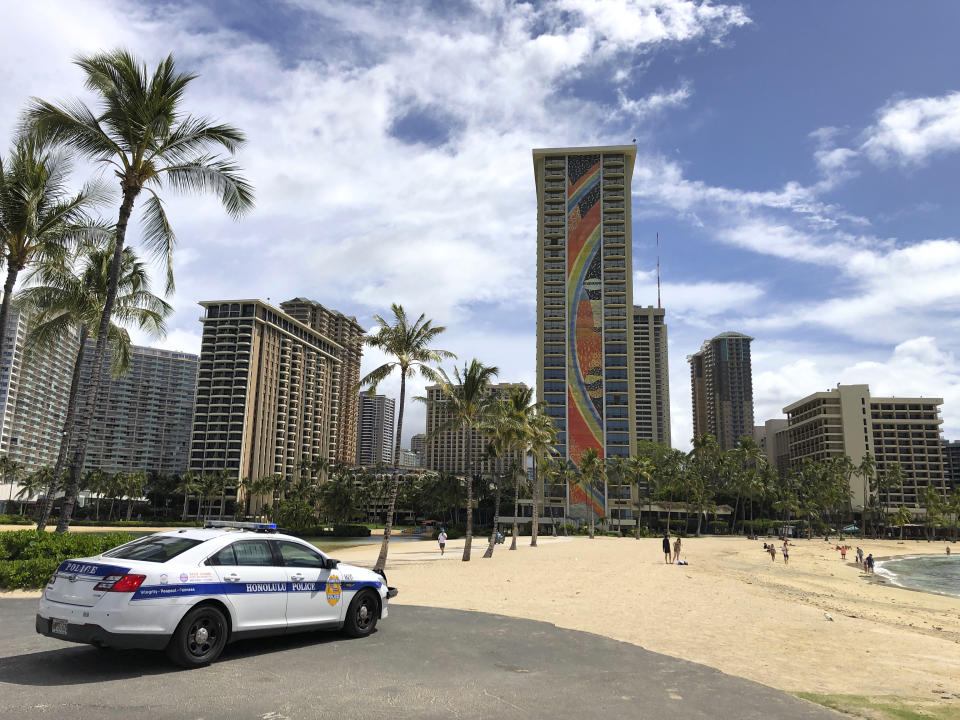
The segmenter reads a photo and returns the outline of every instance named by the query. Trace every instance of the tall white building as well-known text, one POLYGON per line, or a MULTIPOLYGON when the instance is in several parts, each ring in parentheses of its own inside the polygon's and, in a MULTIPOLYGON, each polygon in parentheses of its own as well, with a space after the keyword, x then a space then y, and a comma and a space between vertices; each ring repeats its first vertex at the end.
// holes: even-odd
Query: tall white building
MULTIPOLYGON (((29 324, 29 315, 12 303, 7 323, 4 354, 0 361, 0 418, 2 422, 2 435, 0 439, 0 453, 23 465, 25 472, 32 472, 45 465, 53 466, 57 460, 69 396, 73 368, 79 346, 79 335, 71 329, 50 348, 25 356, 25 345, 29 324)), ((0 490, 0 497, 7 497, 0 490)))
POLYGON ((357 438, 357 464, 368 467, 381 463, 389 465, 393 464, 394 440, 395 400, 382 395, 371 396, 367 393, 359 393, 359 404, 357 438))

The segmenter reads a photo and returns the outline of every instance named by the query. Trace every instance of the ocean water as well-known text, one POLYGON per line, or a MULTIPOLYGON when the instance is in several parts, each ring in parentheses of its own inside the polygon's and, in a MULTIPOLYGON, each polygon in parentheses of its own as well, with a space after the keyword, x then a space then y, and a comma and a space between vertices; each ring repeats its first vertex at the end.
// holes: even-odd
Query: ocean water
POLYGON ((960 598, 960 554, 941 555, 909 556, 887 560, 877 561, 874 572, 885 577, 892 583, 902 587, 936 593, 960 598))

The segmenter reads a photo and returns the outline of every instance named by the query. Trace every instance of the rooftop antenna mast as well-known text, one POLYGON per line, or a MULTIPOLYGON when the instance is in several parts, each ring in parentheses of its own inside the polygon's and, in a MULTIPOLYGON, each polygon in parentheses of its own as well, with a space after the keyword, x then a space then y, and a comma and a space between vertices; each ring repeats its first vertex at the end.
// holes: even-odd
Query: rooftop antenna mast
POLYGON ((658 303, 657 308, 661 310, 660 273, 660 253, 659 234, 657 231, 656 236, 657 260, 657 289, 658 303))

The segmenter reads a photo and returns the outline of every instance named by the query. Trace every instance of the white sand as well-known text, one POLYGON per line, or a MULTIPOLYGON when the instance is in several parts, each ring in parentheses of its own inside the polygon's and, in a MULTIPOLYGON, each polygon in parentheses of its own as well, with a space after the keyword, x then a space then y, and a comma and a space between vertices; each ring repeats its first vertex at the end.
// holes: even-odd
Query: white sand
MULTIPOLYGON (((773 564, 761 543, 739 538, 684 538, 682 556, 689 566, 665 565, 659 538, 638 540, 611 538, 540 538, 540 548, 530 548, 524 536, 516 552, 498 544, 493 559, 483 560, 486 542, 474 542, 472 562, 461 563, 463 540, 450 542, 442 562, 435 543, 392 545, 387 570, 390 583, 401 590, 394 603, 474 610, 547 621, 561 627, 589 631, 718 668, 722 671, 790 691, 933 697, 932 691, 948 689, 960 695, 960 600, 873 583, 851 563, 852 549, 846 562, 821 539, 796 541, 787 567, 779 554, 773 564)), ((864 552, 880 556, 944 551, 944 544, 865 541, 864 552)), ((336 552, 343 561, 373 565, 379 546, 369 546, 336 552)))

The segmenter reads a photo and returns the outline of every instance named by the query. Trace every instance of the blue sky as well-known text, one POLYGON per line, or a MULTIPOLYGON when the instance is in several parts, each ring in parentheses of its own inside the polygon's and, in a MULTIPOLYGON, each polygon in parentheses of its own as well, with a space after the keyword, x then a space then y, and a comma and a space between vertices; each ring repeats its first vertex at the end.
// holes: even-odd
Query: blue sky
MULTIPOLYGON (((638 139, 633 194, 635 303, 655 304, 653 238, 660 231, 670 350, 674 445, 688 447, 691 425, 687 356, 718 331, 735 330, 753 335, 756 420, 778 417, 784 404, 839 383, 869 382, 874 394, 943 396, 945 436, 960 436, 960 372, 957 367, 960 257, 956 195, 960 165, 960 50, 955 41, 960 5, 948 0, 922 2, 705 3, 688 0, 568 0, 532 5, 490 0, 464 2, 131 2, 16 3, 0 0, 7 27, 0 98, 0 138, 7 137, 27 96, 62 99, 84 95, 73 55, 123 45, 153 63, 171 50, 182 66, 200 74, 187 97, 188 109, 237 124, 251 139, 239 158, 257 188, 258 208, 235 224, 211 200, 170 197, 168 211, 178 232, 176 312, 165 340, 141 342, 196 352, 199 348, 198 299, 251 297, 281 300, 303 294, 358 318, 366 327, 395 300, 448 326, 442 347, 500 366, 502 380, 534 382, 535 198, 530 148, 625 143, 638 139)), ((413 406, 405 435, 422 430, 423 410, 413 406)))

